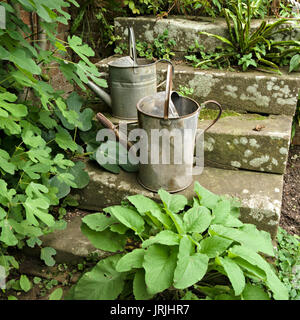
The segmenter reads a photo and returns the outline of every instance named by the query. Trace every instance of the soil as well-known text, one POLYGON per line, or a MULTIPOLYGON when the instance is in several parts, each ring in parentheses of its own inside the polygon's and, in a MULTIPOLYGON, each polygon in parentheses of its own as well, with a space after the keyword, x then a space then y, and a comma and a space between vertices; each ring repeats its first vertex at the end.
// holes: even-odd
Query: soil
POLYGON ((280 223, 280 227, 281 227, 291 234, 296 234, 300 237, 300 146, 291 145, 289 153, 289 158, 287 166, 286 174, 284 176, 284 182, 282 204, 281 216, 280 223))

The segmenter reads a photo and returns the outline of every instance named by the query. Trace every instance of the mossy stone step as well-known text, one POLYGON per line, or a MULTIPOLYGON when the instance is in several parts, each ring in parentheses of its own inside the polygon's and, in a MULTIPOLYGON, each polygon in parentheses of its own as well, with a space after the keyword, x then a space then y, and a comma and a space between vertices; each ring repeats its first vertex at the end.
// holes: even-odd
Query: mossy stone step
MULTIPOLYGON (((204 134, 204 159, 207 166, 234 170, 241 169, 256 171, 276 173, 281 174, 285 172, 290 142, 290 137, 292 122, 292 116, 276 115, 272 115, 264 117, 256 114, 238 114, 224 111, 224 116, 212 127, 204 134)), ((210 118, 215 118, 215 113, 209 114, 205 109, 204 118, 209 120, 201 119, 201 113, 198 122, 198 128, 204 130, 211 122, 210 118)), ((114 124, 119 124, 121 120, 113 117, 110 114, 104 113, 114 124)), ((129 125, 129 130, 137 127, 137 125, 129 125)), ((201 143, 199 138, 198 143, 201 143)))
MULTIPOLYGON (((239 199, 241 203, 241 220, 247 223, 254 223, 260 229, 270 232, 274 239, 275 237, 280 217, 282 195, 283 179, 282 175, 245 171, 236 171, 205 167, 202 174, 194 177, 194 181, 198 181, 203 186, 209 190, 217 194, 231 196, 239 199)), ((119 174, 115 174, 105 171, 95 162, 88 162, 86 169, 90 177, 90 182, 88 186, 82 190, 74 190, 73 194, 79 202, 79 208, 94 211, 98 211, 105 207, 118 204, 128 196, 135 194, 142 194, 153 199, 159 200, 158 194, 146 190, 138 183, 136 173, 128 173, 123 171, 119 174)), ((195 196, 193 183, 191 186, 178 194, 183 194, 190 199, 195 196)))
MULTIPOLYGON (((180 85, 194 90, 190 97, 201 103, 208 100, 215 100, 222 104, 223 109, 233 110, 237 112, 244 113, 275 114, 294 115, 295 113, 300 84, 300 72, 287 73, 284 69, 282 75, 272 74, 258 71, 236 72, 221 70, 204 70, 196 69, 184 62, 178 63, 174 63, 175 73, 173 80, 173 90, 180 91, 180 85)), ((115 55, 100 61, 96 64, 100 72, 108 72, 108 63, 121 57, 117 55, 115 55)), ((157 66, 157 83, 161 83, 166 77, 167 67, 165 63, 159 63, 157 66)), ((165 90, 162 86, 159 91, 165 90)))

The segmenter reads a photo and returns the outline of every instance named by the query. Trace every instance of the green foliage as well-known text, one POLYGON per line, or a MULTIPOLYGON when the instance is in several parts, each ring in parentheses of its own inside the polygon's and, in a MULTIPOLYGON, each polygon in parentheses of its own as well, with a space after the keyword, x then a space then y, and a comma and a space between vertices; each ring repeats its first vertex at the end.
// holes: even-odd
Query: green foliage
MULTIPOLYGON (((158 37, 154 39, 152 43, 146 42, 142 42, 138 40, 136 42, 136 49, 138 57, 142 58, 146 58, 147 60, 160 59, 170 59, 176 54, 172 51, 176 45, 176 41, 173 39, 169 39, 169 32, 166 28, 162 34, 158 35, 158 37)), ((115 48, 114 53, 122 55, 127 54, 128 49, 128 45, 122 42, 115 48)))
POLYGON ((298 236, 293 236, 289 234, 283 229, 279 227, 277 237, 276 264, 278 270, 278 274, 280 279, 285 285, 289 291, 289 298, 292 300, 300 300, 300 289, 299 285, 300 275, 300 241, 298 236))
POLYGON ((244 1, 240 0, 236 2, 230 2, 230 7, 223 9, 230 37, 226 38, 222 36, 205 32, 199 33, 214 38, 224 43, 224 48, 213 53, 209 53, 205 54, 200 46, 196 47, 200 52, 186 57, 196 67, 217 67, 242 66, 243 71, 248 70, 250 66, 273 72, 280 73, 279 66, 290 65, 290 72, 298 67, 298 61, 295 57, 291 59, 296 53, 300 51, 300 42, 292 40, 286 41, 275 41, 273 37, 286 32, 291 32, 290 26, 294 23, 284 18, 268 24, 264 19, 256 30, 251 31, 251 22, 261 4, 261 1, 244 1))
MULTIPOLYGON (((63 9, 77 3, 73 0, 41 1, 16 0, 8 3, 1 3, 6 9, 6 17, 7 29, 0 30, 0 138, 1 142, 0 161, 0 265, 5 267, 7 274, 11 268, 18 268, 18 263, 8 254, 11 247, 23 248, 26 244, 31 247, 42 246, 41 236, 66 226, 65 222, 56 220, 52 212, 53 206, 59 205, 60 200, 70 193, 71 188, 84 188, 90 180, 84 169, 86 164, 78 160, 85 152, 86 143, 79 138, 81 133, 97 136, 92 126, 93 111, 87 108, 82 111, 84 102, 75 92, 65 99, 63 91, 55 91, 48 80, 48 72, 55 64, 68 80, 85 90, 85 84, 91 77, 99 86, 106 86, 106 82, 99 78, 100 74, 97 69, 88 59, 94 55, 93 50, 86 45, 76 36, 68 37, 66 42, 56 38, 58 23, 67 24, 70 17, 63 9), (39 17, 41 27, 44 31, 51 49, 46 51, 35 38, 31 30, 18 16, 17 6, 39 17), (73 62, 68 53, 70 51, 78 55, 79 59, 77 63, 73 62)), ((56 262, 52 257, 55 253, 53 248, 42 248, 41 257, 49 266, 56 262)), ((21 285, 27 288, 25 278, 22 278, 21 285)))
POLYGON ((213 194, 196 182, 194 190, 198 196, 190 203, 183 195, 172 195, 163 190, 159 190, 160 204, 142 195, 131 196, 127 198, 129 202, 106 208, 103 213, 98 213, 85 216, 82 220, 82 231, 97 249, 119 253, 99 262, 93 269, 82 276, 72 291, 72 299, 117 299, 123 290, 128 290, 124 283, 132 283, 131 291, 136 299, 150 299, 167 290, 182 298, 235 299, 253 300, 258 299, 288 299, 288 290, 277 276, 273 268, 260 254, 274 256, 271 238, 267 232, 257 230, 254 225, 242 223, 239 219, 239 208, 235 200, 213 194), (136 245, 129 252, 125 243, 129 240, 136 245))

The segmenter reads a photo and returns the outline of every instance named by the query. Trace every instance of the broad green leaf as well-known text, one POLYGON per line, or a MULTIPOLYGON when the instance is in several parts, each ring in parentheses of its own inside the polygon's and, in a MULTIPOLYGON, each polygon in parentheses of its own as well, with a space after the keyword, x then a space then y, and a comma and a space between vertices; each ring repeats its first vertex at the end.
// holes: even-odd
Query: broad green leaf
POLYGON ((41 135, 41 131, 38 127, 33 125, 27 121, 25 120, 23 120, 19 122, 23 128, 21 136, 22 136, 23 142, 31 147, 35 148, 42 147, 42 148, 45 147, 46 143, 44 139, 43 139, 41 135))
POLYGON ((297 54, 293 56, 290 61, 289 72, 291 72, 295 70, 299 69, 300 65, 300 55, 298 54, 297 54))
POLYGON ((230 214, 231 208, 231 204, 229 200, 220 200, 213 209, 212 211, 214 218, 212 221, 212 224, 224 224, 227 218, 230 214))
POLYGON ((28 54, 27 56, 27 50, 23 50, 23 48, 17 48, 10 50, 10 53, 9 60, 18 66, 32 73, 33 74, 39 74, 41 73, 41 69, 40 69, 33 59, 30 58, 28 54))
POLYGON ((82 218, 82 222, 83 222, 91 229, 97 231, 102 231, 104 230, 113 224, 118 222, 119 221, 115 218, 111 216, 112 217, 109 217, 103 213, 96 213, 94 214, 89 214, 82 218))
POLYGON ((112 206, 114 207, 110 207, 111 212, 114 217, 127 227, 139 234, 144 231, 144 221, 142 217, 135 211, 131 209, 125 207, 119 206, 112 206))
POLYGON ((114 224, 110 226, 110 230, 113 232, 116 232, 120 234, 125 234, 128 229, 126 226, 120 223, 116 223, 118 224, 114 224))
POLYGON ((206 273, 208 267, 208 263, 209 259, 206 255, 199 253, 191 253, 193 250, 193 244, 185 235, 180 242, 177 264, 174 274, 174 287, 178 289, 183 289, 187 288, 192 285, 201 280, 206 273))
POLYGON ((256 252, 261 252, 269 255, 274 257, 274 252, 270 235, 263 231, 258 231, 254 225, 244 224, 242 228, 237 229, 220 225, 211 225, 208 232, 212 235, 218 235, 222 237, 236 241, 250 248, 256 252))
POLYGON ((120 255, 114 255, 100 261, 91 271, 86 273, 81 277, 76 286, 74 290, 74 300, 113 300, 117 299, 119 295, 122 291, 124 286, 124 279, 127 273, 121 273, 116 271, 116 265, 119 259, 120 259, 120 255))
POLYGON ((56 289, 50 294, 49 299, 50 300, 61 300, 63 294, 63 290, 62 288, 58 288, 56 289))
POLYGON ((57 122, 51 117, 52 113, 48 110, 42 109, 39 113, 39 121, 45 128, 50 129, 55 128, 57 126, 57 122))
POLYGON ((217 256, 222 254, 233 242, 233 241, 216 235, 215 236, 211 236, 202 240, 200 243, 201 248, 199 252, 208 256, 209 258, 213 258, 217 256))
POLYGON ((185 231, 191 233, 195 232, 200 233, 204 232, 209 226, 211 222, 212 218, 212 217, 209 210, 205 207, 201 206, 197 206, 190 209, 185 213, 183 217, 184 227, 185 231))
POLYGON ((69 194, 71 190, 70 185, 66 183, 61 179, 60 178, 58 174, 50 179, 49 180, 50 186, 53 187, 57 188, 58 192, 56 193, 56 197, 59 199, 61 199, 68 195, 69 194))
POLYGON ((47 266, 54 266, 55 264, 55 260, 53 258, 54 255, 56 255, 56 250, 53 248, 49 247, 45 247, 41 249, 41 253, 40 256, 41 260, 43 260, 47 266))
POLYGON ((120 251, 124 249, 126 242, 126 236, 111 231, 107 229, 101 232, 98 232, 93 230, 89 228, 86 224, 82 223, 81 228, 82 233, 86 236, 95 248, 100 249, 105 251, 114 252, 120 251))
POLYGON ((135 274, 133 282, 133 290, 134 296, 136 300, 148 300, 152 298, 153 296, 154 295, 149 294, 147 290, 147 287, 145 281, 145 273, 144 269, 139 269, 135 274))
POLYGON ((199 198, 200 204, 210 209, 213 209, 217 204, 220 199, 220 197, 214 194, 203 187, 197 182, 195 182, 194 190, 198 196, 199 198))
POLYGON ((11 226, 8 220, 2 220, 0 223, 1 231, 0 240, 8 246, 13 246, 17 245, 18 241, 18 240, 15 236, 11 226))
POLYGON ((170 246, 179 245, 180 239, 179 235, 169 230, 164 230, 153 236, 143 242, 142 247, 145 248, 146 248, 155 243, 157 243, 170 246))
POLYGON ((176 267, 177 261, 177 256, 178 250, 175 246, 170 248, 166 246, 158 244, 154 244, 147 249, 144 258, 143 266, 145 270, 145 281, 149 294, 155 294, 163 291, 168 288, 172 286, 173 280, 174 271, 176 267))
POLYGON ((20 280, 20 286, 23 291, 27 292, 31 289, 32 285, 30 281, 26 275, 21 275, 20 280))
POLYGON ((74 177, 74 181, 76 185, 77 188, 81 189, 87 186, 90 180, 89 177, 88 173, 84 170, 85 168, 85 163, 81 161, 77 161, 74 166, 71 167, 66 171, 74 177))
POLYGON ((270 289, 273 293, 275 300, 288 300, 289 296, 287 288, 285 286, 279 279, 271 268, 269 264, 258 254, 252 250, 248 247, 236 245, 232 248, 228 250, 233 258, 236 256, 240 257, 248 262, 253 265, 257 266, 261 269, 266 273, 266 284, 270 289))
POLYGON ((140 194, 136 194, 138 195, 128 196, 127 199, 136 207, 137 211, 141 214, 144 214, 152 210, 161 210, 161 209, 158 203, 151 199, 140 194))
POLYGON ((242 299, 245 300, 270 300, 268 293, 262 288, 252 284, 248 283, 247 283, 242 293, 242 299))
POLYGON ((116 266, 116 270, 119 272, 126 272, 136 268, 138 269, 143 267, 143 265, 145 250, 141 249, 134 249, 132 252, 128 253, 121 258, 118 262, 116 266))
POLYGON ((182 210, 184 209, 184 208, 187 204, 187 200, 185 196, 181 195, 172 195, 166 191, 162 189, 161 188, 158 192, 159 195, 166 208, 167 208, 173 213, 177 213, 182 210))
POLYGON ((7 213, 1 206, 0 208, 0 220, 4 219, 6 217, 7 213))
POLYGON ((243 272, 239 266, 231 259, 227 257, 223 258, 219 257, 215 259, 222 265, 231 283, 234 290, 236 296, 240 295, 244 289, 245 287, 245 278, 243 272))

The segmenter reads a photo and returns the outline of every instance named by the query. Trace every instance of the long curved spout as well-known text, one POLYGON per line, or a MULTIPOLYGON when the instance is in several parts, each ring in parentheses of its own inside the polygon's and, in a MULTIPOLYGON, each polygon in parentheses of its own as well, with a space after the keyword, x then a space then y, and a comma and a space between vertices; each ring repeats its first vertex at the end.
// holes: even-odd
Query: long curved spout
POLYGON ((97 85, 93 82, 89 80, 87 84, 87 86, 97 94, 110 108, 112 105, 112 101, 110 95, 108 94, 97 85))

